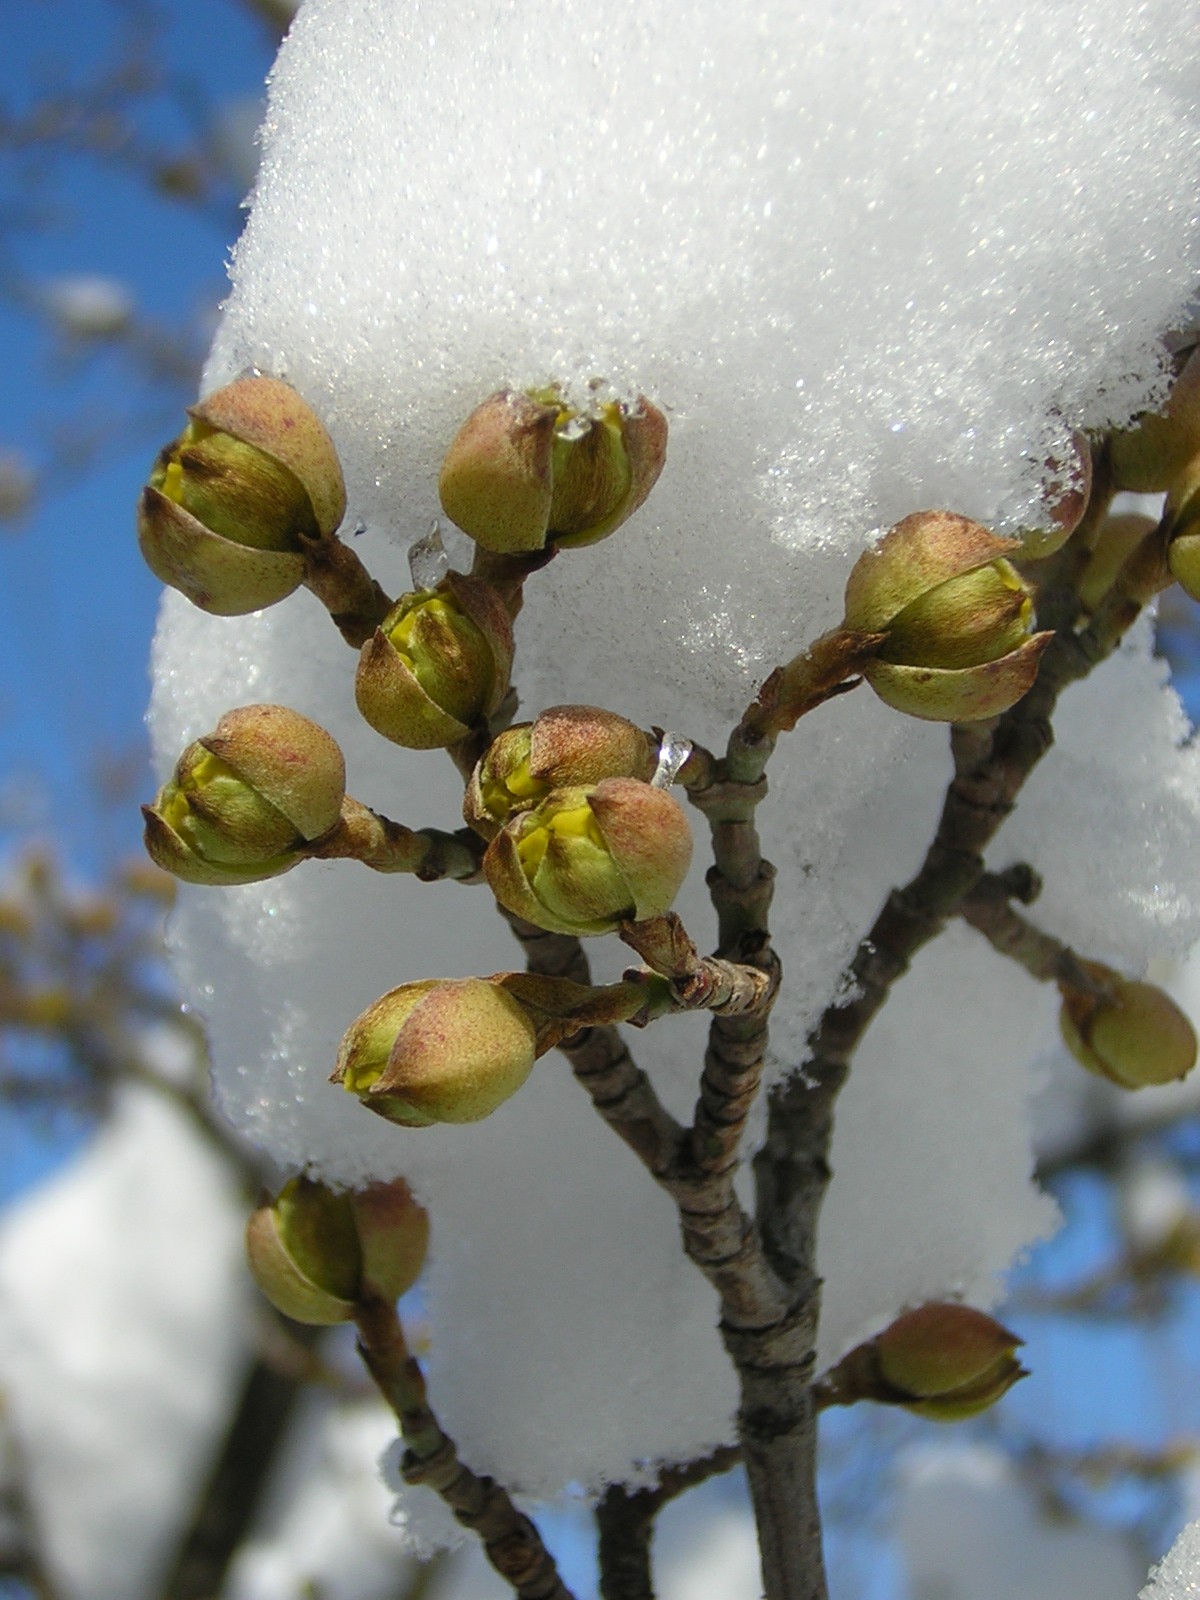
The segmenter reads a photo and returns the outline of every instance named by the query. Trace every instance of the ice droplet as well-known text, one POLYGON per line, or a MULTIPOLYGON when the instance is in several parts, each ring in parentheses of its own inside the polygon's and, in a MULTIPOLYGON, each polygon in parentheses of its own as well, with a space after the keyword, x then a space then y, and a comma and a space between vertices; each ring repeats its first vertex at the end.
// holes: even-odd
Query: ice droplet
POLYGON ((428 533, 413 544, 408 551, 409 566, 414 587, 419 590, 435 588, 450 572, 450 559, 442 542, 439 525, 436 519, 431 524, 428 533))
POLYGON ((673 784, 692 751, 692 742, 685 737, 666 731, 661 739, 656 770, 651 780, 652 787, 666 789, 673 784))

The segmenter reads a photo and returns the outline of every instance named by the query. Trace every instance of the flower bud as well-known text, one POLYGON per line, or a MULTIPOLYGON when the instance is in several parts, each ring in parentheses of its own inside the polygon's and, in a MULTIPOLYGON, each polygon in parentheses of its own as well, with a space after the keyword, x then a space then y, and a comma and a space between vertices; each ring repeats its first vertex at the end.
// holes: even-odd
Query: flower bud
POLYGON ((231 710, 221 718, 215 731, 189 746, 180 757, 172 779, 160 790, 152 806, 143 807, 146 849, 158 866, 188 882, 226 885, 260 881, 288 870, 302 857, 304 846, 325 834, 337 823, 344 797, 345 770, 341 751, 329 734, 308 719, 282 706, 260 705, 231 710))
POLYGON ((626 920, 642 921, 668 910, 686 876, 692 851, 688 821, 679 804, 666 792, 631 778, 609 778, 592 787, 557 789, 531 809, 514 814, 492 840, 484 857, 483 872, 497 900, 511 912, 548 931, 576 935, 594 935, 614 931, 626 920))
POLYGON ((528 394, 503 390, 476 408, 455 437, 444 460, 439 481, 440 500, 447 515, 483 548, 502 554, 536 553, 551 543, 570 547, 592 543, 609 535, 640 507, 655 483, 665 460, 667 425, 663 414, 643 397, 632 406, 610 401, 589 417, 574 409, 551 390, 528 394))
POLYGON ((1109 593, 1129 558, 1158 527, 1153 519, 1136 513, 1119 513, 1105 518, 1097 530, 1094 543, 1086 565, 1076 584, 1076 590, 1083 608, 1090 612, 1095 610, 1109 593))
POLYGON ((609 777, 627 777, 649 781, 657 767, 654 738, 621 716, 590 706, 566 705, 547 709, 532 723, 518 724, 500 734, 475 768, 466 791, 464 820, 484 838, 491 839, 511 815, 539 805, 553 789, 593 785, 609 777))
POLYGON ((1200 452, 1187 465, 1173 483, 1164 507, 1164 519, 1167 541, 1167 561, 1171 574, 1192 599, 1200 599, 1200 452))
POLYGON ((940 1421, 962 1420, 983 1411, 1004 1395, 1025 1374, 1014 1353, 1022 1341, 987 1314, 958 1303, 933 1303, 903 1314, 873 1340, 880 1378, 893 1392, 893 1402, 927 1418, 940 1421))
POLYGON ((272 1204, 260 1207, 248 1221, 246 1240, 251 1271, 263 1293, 277 1309, 296 1321, 324 1326, 352 1320, 361 1301, 372 1297, 393 1302, 414 1284, 423 1264, 428 1244, 428 1219, 403 1180, 374 1184, 359 1192, 336 1192, 306 1177, 292 1178, 272 1204))
POLYGON ((535 1061, 536 1035, 533 1021, 519 1002, 498 984, 477 977, 458 980, 423 980, 390 990, 359 1016, 343 1037, 332 1081, 358 1096, 364 1105, 393 1122, 412 1127, 483 1120, 523 1085, 535 1061))
POLYGON ((1021 555, 1020 542, 997 538, 983 527, 951 512, 917 512, 894 526, 873 549, 864 553, 853 568, 846 586, 844 627, 857 632, 887 634, 876 655, 862 667, 863 676, 884 702, 905 713, 932 720, 968 721, 997 715, 1019 700, 1033 684, 1040 655, 1052 634, 1029 634, 1033 596, 1007 557, 1021 555))
POLYGON ((1085 436, 1077 433, 1072 436, 1065 460, 1051 458, 1046 464, 1050 477, 1047 487, 1047 509, 1045 525, 1037 528, 1022 529, 1020 559, 1027 561, 1045 559, 1063 546, 1081 522, 1089 502, 1093 476, 1091 451, 1085 436))
POLYGON ((355 685, 356 703, 365 720, 386 738, 409 749, 443 748, 463 740, 480 721, 496 711, 508 690, 513 648, 511 623, 503 602, 489 584, 452 572, 436 588, 403 595, 362 649, 355 685))
POLYGON ((1189 1019, 1159 987, 1127 978, 1101 963, 1083 962, 1083 969, 1107 994, 1093 994, 1061 984, 1060 1029, 1070 1051, 1085 1068, 1129 1090, 1179 1081, 1193 1069, 1197 1054, 1197 1038, 1189 1019))
POLYGON ((139 505, 138 530, 142 554, 156 577, 180 590, 200 608, 218 615, 240 615, 278 602, 301 584, 305 570, 302 541, 332 534, 345 512, 345 493, 340 466, 330 438, 313 411, 290 386, 269 377, 247 377, 216 391, 189 411, 190 422, 181 437, 161 451, 139 505))
POLYGON ((1110 441, 1110 458, 1114 487, 1120 490, 1149 494, 1169 491, 1189 463, 1200 455, 1200 351, 1193 351, 1181 372, 1161 413, 1146 413, 1131 429, 1114 433, 1110 441))

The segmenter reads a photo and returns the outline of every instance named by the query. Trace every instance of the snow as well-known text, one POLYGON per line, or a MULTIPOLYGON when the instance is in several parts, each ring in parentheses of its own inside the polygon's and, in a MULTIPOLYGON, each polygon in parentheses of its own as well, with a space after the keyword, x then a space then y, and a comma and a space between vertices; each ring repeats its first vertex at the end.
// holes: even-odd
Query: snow
MULTIPOLYGON (((1139 1577, 1132 1547, 1112 1530, 1043 1515, 1030 1488, 1021 1483, 1011 1463, 992 1446, 938 1445, 911 1451, 902 1464, 895 1529, 904 1557, 910 1600, 1096 1600, 1130 1600, 1139 1577)), ((1183 1591, 1168 1600, 1183 1600, 1183 1591)))
POLYGON ((10 1206, 0 1229, 0 1389, 26 1480, 25 1490, 55 1593, 65 1600, 139 1600, 157 1593, 161 1571, 203 1479, 244 1357, 247 1278, 240 1264, 244 1206, 223 1161, 198 1141, 192 1128, 154 1089, 127 1087, 119 1090, 112 1117, 82 1156, 62 1173, 10 1206))
POLYGON ((1187 1525, 1180 1534, 1165 1558, 1150 1574, 1151 1581, 1139 1592, 1139 1600, 1195 1600, 1200 1591, 1200 1520, 1187 1525))
MULTIPOLYGON (((611 540, 564 556, 530 585, 518 632, 518 682, 526 709, 580 698, 716 745, 771 664, 835 621, 848 567, 876 528, 922 506, 946 506, 1008 530, 1035 515, 1042 467, 1072 427, 1121 421, 1163 392, 1156 334, 1179 318, 1195 279, 1197 118, 1190 17, 1160 1, 940 0, 925 6, 615 0, 600 15, 552 0, 308 0, 273 77, 260 178, 205 384, 254 366, 294 382, 323 415, 344 458, 356 550, 393 593, 405 585, 404 548, 429 528, 440 456, 467 410, 499 386, 608 379, 618 394, 648 393, 672 419, 667 470, 643 511, 611 540)), ((534 1494, 638 1473, 645 1460, 696 1453, 729 1436, 735 1385, 719 1351, 711 1292, 679 1255, 673 1211, 592 1113, 557 1055, 542 1060, 526 1088, 484 1125, 413 1132, 384 1125, 326 1082, 341 1031, 376 995, 406 979, 505 969, 516 952, 474 889, 381 880, 350 863, 327 863, 246 889, 184 892, 172 935, 185 986, 212 1026, 219 1097, 232 1120, 279 1159, 346 1183, 404 1172, 433 1211, 433 1400, 475 1464, 534 1494)), ((1051 998, 962 929, 922 959, 864 1048, 839 1117, 819 1264, 828 1284, 823 1360, 919 1297, 960 1292, 987 1305, 1014 1253, 1053 1222, 1031 1184, 1027 1101, 1054 1027, 1051 998)), ((1139 972, 1155 951, 1181 956, 1200 936, 1197 760, 1144 630, 1062 708, 1059 743, 993 850, 994 865, 1030 858, 1048 885, 1036 915, 1092 955, 1139 972)), ((787 985, 775 1019, 776 1073, 790 1068, 887 890, 920 863, 948 773, 945 730, 899 718, 862 689, 813 715, 779 749, 761 818, 766 852, 781 870, 774 922, 787 985)), ((278 699, 328 725, 345 748, 353 794, 411 825, 455 826, 461 796, 447 762, 390 748, 355 718, 350 657, 309 595, 257 616, 213 620, 168 594, 156 647, 152 725, 161 768, 231 705, 278 699)), ((694 1022, 658 1026, 634 1042, 665 1100, 682 1115, 694 1099, 702 1029, 694 1022)), ((679 904, 701 944, 712 935, 698 867, 679 904)), ((599 949, 597 967, 610 978, 626 955, 599 949)))

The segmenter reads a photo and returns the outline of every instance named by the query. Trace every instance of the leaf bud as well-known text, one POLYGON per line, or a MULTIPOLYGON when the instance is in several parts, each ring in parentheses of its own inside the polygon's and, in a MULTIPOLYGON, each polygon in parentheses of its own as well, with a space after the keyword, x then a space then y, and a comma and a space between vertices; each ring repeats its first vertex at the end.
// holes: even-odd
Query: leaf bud
POLYGON ((686 876, 692 851, 688 821, 680 805, 666 792, 632 778, 606 778, 596 785, 556 789, 533 808, 515 813, 491 841, 484 857, 483 872, 497 900, 513 914, 549 931, 574 935, 598 935, 616 930, 624 920, 642 921, 668 911, 686 876))
POLYGON ((594 785, 609 777, 629 777, 648 782, 656 770, 656 748, 653 738, 627 719, 593 706, 566 705, 550 708, 531 723, 518 724, 499 734, 474 770, 466 792, 463 818, 484 838, 491 839, 514 813, 529 810, 558 788, 594 785))
POLYGON ((1083 608, 1090 612, 1095 610, 1109 593, 1130 557, 1156 530, 1157 525, 1153 519, 1137 513, 1119 513, 1106 517, 1097 530, 1087 563, 1076 584, 1076 590, 1083 608))
POLYGON ((513 650, 512 626, 506 608, 495 590, 479 580, 451 572, 437 587, 403 595, 362 649, 355 684, 356 703, 365 720, 384 737, 409 749, 430 749, 454 745, 468 736, 474 726, 497 710, 508 689, 513 650))
POLYGON ((931 720, 969 721, 998 715, 1019 700, 1033 684, 1040 656, 1052 634, 1030 634, 1033 608, 1031 592, 1007 557, 1021 556, 1020 542, 998 538, 982 526, 950 512, 928 511, 905 517, 855 563, 846 586, 844 627, 856 632, 887 635, 876 654, 862 666, 863 676, 881 699, 898 711, 931 720))
POLYGON ((1163 410, 1144 414, 1132 428, 1111 435, 1109 451, 1113 481, 1115 489, 1145 494, 1168 493, 1191 462, 1200 455, 1200 351, 1193 351, 1176 380, 1163 410))
POLYGON ((1093 472, 1091 449, 1085 437, 1077 432, 1072 437, 1066 459, 1052 458, 1045 463, 1050 477, 1047 487, 1047 505, 1045 521, 1040 527, 1022 529, 1020 558, 1025 561, 1042 560, 1058 551, 1068 540, 1079 525, 1086 511, 1092 490, 1093 472))
POLYGON ((971 1417, 998 1401, 1025 1373, 1014 1353, 1022 1341, 987 1314, 962 1304, 950 1302, 927 1304, 903 1314, 873 1340, 880 1378, 893 1392, 894 1402, 919 1415, 938 1421, 956 1421, 971 1417))
POLYGON ((306 572, 302 542, 333 534, 345 512, 345 489, 334 445, 313 410, 288 384, 268 377, 246 377, 214 392, 188 411, 190 422, 180 437, 160 452, 138 507, 138 537, 143 556, 155 575, 206 611, 219 615, 240 615, 272 605, 298 588, 306 572))
POLYGON ((590 415, 577 410, 551 389, 528 394, 509 390, 495 394, 475 409, 456 435, 443 462, 438 484, 445 514, 484 549, 508 555, 541 551, 549 544, 567 547, 593 543, 613 532, 639 508, 655 484, 665 460, 667 424, 662 412, 642 396, 632 405, 609 401, 590 415))
POLYGON ((327 732, 301 714, 276 705, 257 705, 226 712, 213 732, 190 745, 179 758, 172 779, 162 787, 152 805, 143 807, 146 849, 157 865, 187 882, 228 885, 258 881, 283 873, 301 859, 305 846, 328 832, 338 821, 344 796, 345 772, 341 750, 327 732))
POLYGON ((423 1127, 438 1123, 468 1123, 486 1118, 521 1087, 532 1069, 536 1051, 536 1029, 526 1009, 498 983, 475 977, 455 980, 422 980, 392 989, 364 1011, 344 1034, 332 1080, 356 1095, 369 1109, 402 1126, 423 1127))
POLYGON ((260 1207, 250 1218, 245 1238, 251 1272, 263 1293, 276 1308, 297 1322, 330 1325, 352 1320, 364 1299, 377 1298, 393 1302, 414 1284, 424 1262, 428 1241, 428 1219, 403 1180, 373 1184, 358 1192, 338 1192, 304 1176, 293 1178, 271 1204, 260 1207))
POLYGON ((1103 993, 1089 993, 1061 982, 1060 1028, 1068 1049, 1085 1068, 1128 1090, 1175 1082, 1187 1076, 1196 1063, 1197 1037, 1190 1020, 1158 986, 1130 979, 1098 962, 1082 962, 1083 970, 1103 993))

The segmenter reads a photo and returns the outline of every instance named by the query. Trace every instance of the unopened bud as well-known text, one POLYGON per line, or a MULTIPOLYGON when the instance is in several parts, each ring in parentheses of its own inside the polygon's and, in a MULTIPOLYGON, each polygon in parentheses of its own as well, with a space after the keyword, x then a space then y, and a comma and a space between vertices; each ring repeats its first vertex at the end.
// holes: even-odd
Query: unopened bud
POLYGON ((648 782, 655 772, 656 750, 653 738, 624 717, 592 706, 568 705, 549 708, 532 723, 519 724, 499 734, 472 773, 464 804, 464 820, 484 838, 491 839, 512 815, 540 804, 554 789, 593 785, 609 777, 629 777, 648 782))
POLYGON ((259 1208, 248 1222, 246 1240, 251 1271, 262 1291, 277 1309, 298 1322, 327 1325, 353 1320, 360 1303, 371 1297, 394 1302, 414 1284, 423 1264, 428 1244, 428 1219, 403 1180, 372 1185, 358 1192, 338 1192, 306 1177, 292 1179, 273 1203, 259 1208))
POLYGON ((247 377, 216 391, 189 411, 190 422, 182 435, 160 453, 139 505, 138 532, 143 556, 156 576, 214 615, 239 615, 274 604, 298 587, 306 571, 301 542, 333 533, 345 512, 345 492, 340 466, 331 440, 314 412, 288 384, 266 377, 247 377))
POLYGON ((258 705, 231 711, 221 718, 215 731, 192 744, 180 757, 171 780, 163 786, 152 805, 143 807, 146 849, 158 866, 188 882, 227 885, 259 881, 289 870, 301 857, 304 846, 328 832, 338 821, 344 795, 345 769, 341 751, 329 734, 308 719, 282 706, 258 705))
POLYGON ((503 390, 475 409, 452 442, 441 469, 439 491, 444 512, 483 548, 503 554, 536 553, 550 544, 571 546, 593 543, 614 531, 643 503, 655 483, 665 460, 667 425, 663 414, 643 397, 631 406, 611 401, 589 416, 576 410, 550 390, 531 394, 503 390))
POLYGON ((497 900, 511 912, 549 931, 577 935, 598 935, 616 930, 624 920, 645 920, 668 911, 686 876, 692 851, 688 820, 677 802, 664 791, 630 778, 609 778, 594 786, 555 790, 538 805, 513 815, 491 842, 483 860, 484 873, 497 900))
POLYGON ((1088 611, 1094 611, 1109 593, 1129 559, 1157 529, 1153 519, 1134 513, 1119 513, 1107 517, 1097 530, 1094 543, 1085 568, 1076 585, 1081 605, 1088 611))
POLYGON ((1156 986, 1124 977, 1118 972, 1100 963, 1086 962, 1081 966, 1101 992, 1091 993, 1061 984, 1060 1026, 1064 1040, 1073 1055, 1085 1068, 1128 1090, 1175 1082, 1187 1076, 1195 1065, 1198 1039, 1190 1021, 1166 993, 1156 986))
POLYGON ((403 985, 385 994, 356 1019, 343 1037, 332 1081, 358 1096, 364 1105, 392 1122, 413 1127, 478 1121, 488 1116, 523 1085, 535 1061, 536 1029, 528 1013, 503 987, 484 978, 425 980, 403 985))
POLYGON ((1046 518, 1042 527, 1021 530, 1021 560, 1042 560, 1059 550, 1067 541, 1080 523, 1088 506, 1092 485, 1092 456, 1087 440, 1082 434, 1074 434, 1064 459, 1050 459, 1046 464, 1049 475, 1046 518))
POLYGON ((932 511, 906 517, 857 561, 846 586, 844 627, 856 632, 887 635, 877 653, 862 666, 863 675, 881 699, 897 710, 930 720, 969 721, 997 715, 1019 700, 1033 684, 1040 656, 1052 635, 1029 633, 1033 610, 1031 591, 1007 558, 1021 556, 1020 542, 998 538, 983 527, 953 513, 932 511))
POLYGON ((497 710, 508 689, 513 647, 511 623, 503 602, 492 588, 479 580, 452 573, 435 587, 402 596, 362 650, 355 685, 356 703, 365 720, 386 738, 409 749, 445 748, 466 738, 474 726, 497 710))
POLYGON ((1148 494, 1170 491, 1189 463, 1200 455, 1200 352, 1194 351, 1183 368, 1161 413, 1146 413, 1132 429, 1115 433, 1110 440, 1110 458, 1114 485, 1117 489, 1148 494))
POLYGON ((1022 1341, 987 1314, 958 1303, 933 1303, 906 1312, 873 1340, 882 1381, 895 1392, 895 1402, 918 1414, 937 1421, 957 1421, 973 1416, 998 1401, 1025 1372, 1014 1354, 1022 1341))

